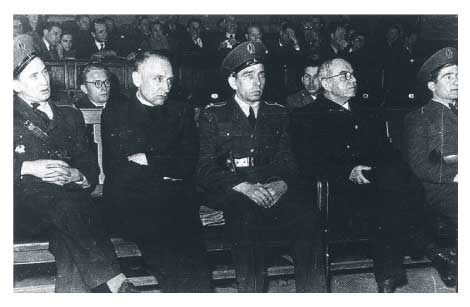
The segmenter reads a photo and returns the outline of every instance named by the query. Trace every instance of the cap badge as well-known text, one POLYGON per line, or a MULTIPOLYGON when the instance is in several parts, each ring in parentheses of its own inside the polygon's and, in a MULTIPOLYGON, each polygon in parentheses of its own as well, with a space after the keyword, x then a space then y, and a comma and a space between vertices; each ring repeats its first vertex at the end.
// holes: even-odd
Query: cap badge
POLYGON ((452 58, 453 57, 453 53, 451 49, 446 49, 445 53, 446 51, 446 57, 448 58, 452 58))
POLYGON ((247 50, 250 54, 254 54, 256 50, 254 44, 250 42, 251 43, 247 44, 247 50))

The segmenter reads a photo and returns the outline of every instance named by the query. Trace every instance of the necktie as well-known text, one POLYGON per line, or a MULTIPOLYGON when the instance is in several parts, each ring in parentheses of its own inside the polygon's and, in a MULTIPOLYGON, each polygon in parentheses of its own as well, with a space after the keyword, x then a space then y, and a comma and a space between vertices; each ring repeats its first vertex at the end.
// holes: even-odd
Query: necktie
POLYGON ((34 102, 35 103, 31 103, 32 108, 36 110, 38 107, 39 107, 40 103, 34 102))
POLYGON ((449 104, 449 108, 450 108, 453 113, 454 111, 454 114, 458 115, 458 111, 457 107, 453 104, 449 104))
POLYGON ((104 50, 104 43, 100 43, 100 51, 104 50))
POLYGON ((250 106, 249 114, 248 119, 250 126, 253 131, 254 128, 256 123, 256 119, 253 108, 250 106))

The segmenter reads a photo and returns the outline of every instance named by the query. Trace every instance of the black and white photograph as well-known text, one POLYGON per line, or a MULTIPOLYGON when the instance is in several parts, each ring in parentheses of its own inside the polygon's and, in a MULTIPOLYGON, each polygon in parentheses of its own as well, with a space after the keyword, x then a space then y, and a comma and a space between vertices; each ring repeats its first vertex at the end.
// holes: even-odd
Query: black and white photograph
MULTIPOLYGON (((145 304, 158 303, 160 293, 172 293, 174 298, 196 293, 199 300, 212 300, 212 293, 229 293, 216 304, 249 294, 270 293, 269 300, 282 293, 285 305, 299 293, 309 293, 299 304, 309 304, 322 292, 322 302, 336 294, 375 294, 376 304, 384 298, 381 293, 408 294, 446 293, 452 303, 462 292, 458 277, 466 278, 458 260, 462 245, 458 211, 458 72, 459 26, 464 16, 457 10, 382 10, 374 14, 366 7, 349 11, 324 2, 328 12, 316 11, 314 3, 303 2, 291 13, 282 9, 232 11, 235 1, 212 13, 209 2, 196 10, 158 9, 158 3, 148 4, 136 14, 109 5, 97 11, 80 9, 12 9, 3 22, 13 29, 13 83, 13 100, 8 118, 6 143, 12 144, 4 159, 12 165, 3 188, 13 194, 5 203, 11 240, 3 244, 8 253, 5 267, 12 272, 6 291, 14 297, 38 293, 90 293, 109 293, 145 293, 145 304)), ((124 296, 127 303, 140 296, 124 296)))

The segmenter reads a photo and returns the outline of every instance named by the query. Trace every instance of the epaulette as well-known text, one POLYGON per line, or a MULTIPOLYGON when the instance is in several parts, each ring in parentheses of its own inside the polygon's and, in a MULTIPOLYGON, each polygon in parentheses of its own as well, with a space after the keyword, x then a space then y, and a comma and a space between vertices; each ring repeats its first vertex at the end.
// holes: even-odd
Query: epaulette
POLYGON ((206 105, 205 109, 207 109, 213 107, 218 107, 225 106, 227 103, 225 101, 221 101, 223 102, 211 103, 207 105, 206 105))
POLYGON ((278 106, 283 108, 287 108, 285 106, 275 102, 271 103, 270 103, 266 101, 263 102, 267 105, 274 106, 278 106))

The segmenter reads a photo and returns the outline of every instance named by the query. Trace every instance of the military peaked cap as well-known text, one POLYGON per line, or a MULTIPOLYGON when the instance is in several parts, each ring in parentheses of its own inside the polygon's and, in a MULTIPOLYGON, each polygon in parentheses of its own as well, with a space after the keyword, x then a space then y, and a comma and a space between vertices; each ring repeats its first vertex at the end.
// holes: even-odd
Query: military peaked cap
POLYGON ((247 67, 257 64, 263 63, 266 55, 266 50, 265 46, 261 43, 257 42, 243 42, 234 48, 224 59, 222 63, 221 67, 223 71, 229 74, 238 72, 247 67))
POLYGON ((451 47, 447 47, 439 50, 426 60, 418 72, 417 77, 419 83, 425 83, 429 81, 432 72, 441 67, 447 64, 457 64, 458 56, 457 49, 451 47))

